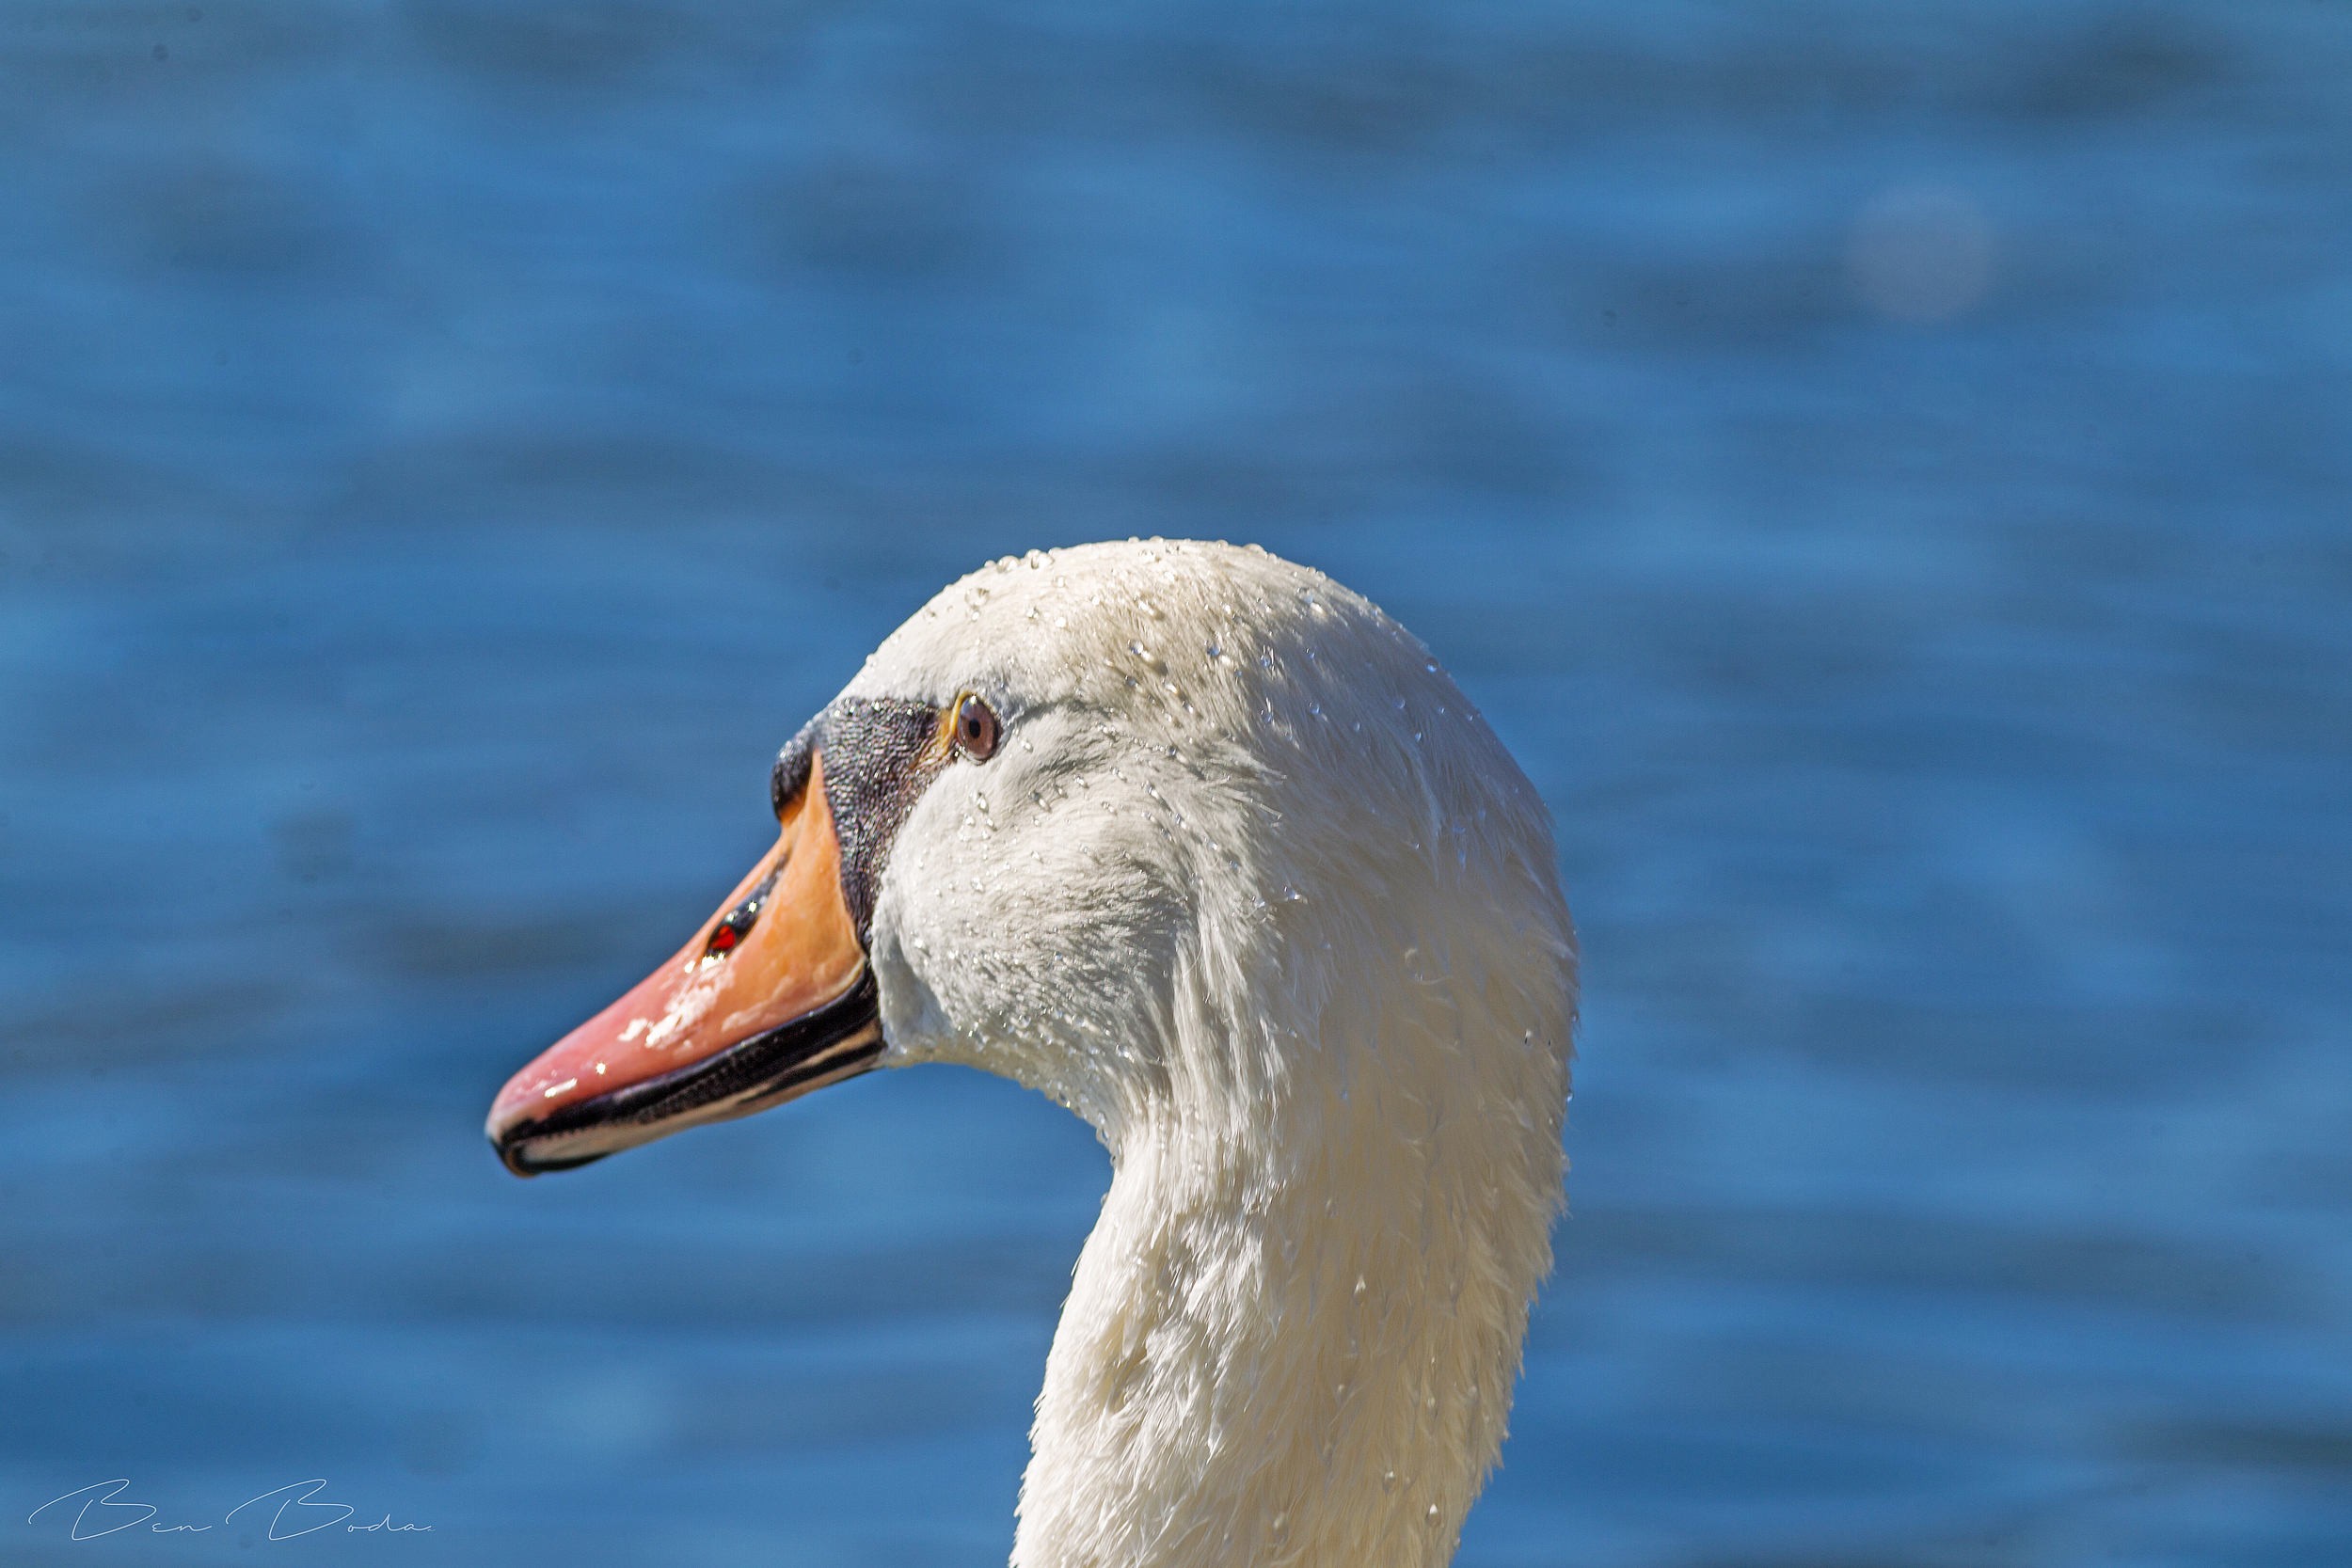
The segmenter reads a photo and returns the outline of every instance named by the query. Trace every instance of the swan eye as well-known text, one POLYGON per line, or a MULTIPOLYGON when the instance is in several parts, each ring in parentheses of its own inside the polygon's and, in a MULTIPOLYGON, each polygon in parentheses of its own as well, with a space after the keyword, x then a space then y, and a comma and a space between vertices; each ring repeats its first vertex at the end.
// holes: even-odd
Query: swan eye
POLYGON ((772 891, 777 873, 773 871, 722 918, 707 941, 705 952, 696 968, 707 968, 730 955, 755 923, 772 891))
POLYGON ((954 726, 955 745, 974 761, 987 761, 996 749, 1000 731, 999 721, 993 710, 977 695, 966 694, 959 702, 955 712, 954 726))

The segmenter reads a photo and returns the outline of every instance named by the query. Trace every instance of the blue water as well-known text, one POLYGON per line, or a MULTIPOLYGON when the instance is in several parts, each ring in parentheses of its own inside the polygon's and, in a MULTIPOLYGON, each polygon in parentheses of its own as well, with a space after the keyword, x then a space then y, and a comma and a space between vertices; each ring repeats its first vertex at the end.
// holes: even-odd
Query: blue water
POLYGON ((1589 964, 1570 1193, 1505 1457, 1462 1543, 1464 1565, 2309 1564, 2352 1560, 2352 9, 2323 1, 1268 6, 203 0, 196 7, 24 0, 0 15, 0 1559, 11 1563, 959 1564, 1002 1561, 1044 1348, 1108 1166, 1088 1130, 1037 1097, 954 1069, 881 1075, 558 1179, 515 1182, 478 1133, 505 1075, 669 952, 768 841, 768 758, 934 587, 995 553, 1130 533, 1253 539, 1370 594, 1439 652, 1546 792, 1589 964), (302 1479, 405 1536, 326 1530, 274 1546, 242 1499, 302 1479), (51 1497, 118 1476, 167 1523, 76 1544, 51 1497))

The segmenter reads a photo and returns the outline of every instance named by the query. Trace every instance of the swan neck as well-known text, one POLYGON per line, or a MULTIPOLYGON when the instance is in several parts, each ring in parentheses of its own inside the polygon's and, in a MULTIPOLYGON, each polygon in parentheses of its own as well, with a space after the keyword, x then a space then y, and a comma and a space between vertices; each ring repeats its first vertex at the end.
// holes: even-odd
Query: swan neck
POLYGON ((1354 1092, 1293 1093, 1274 1125, 1224 1119, 1202 1105, 1143 1116, 1124 1128, 1102 1216, 1081 1257, 1041 1394, 1014 1561, 1025 1568, 1115 1563, 1168 1568, 1237 1561, 1422 1565, 1445 1563, 1498 1445, 1534 1282, 1549 1261, 1545 1236, 1559 1179, 1555 1137, 1548 1194, 1516 1216, 1517 1236, 1498 1209, 1463 1202, 1464 1150, 1481 1136, 1471 1125, 1434 1126, 1407 1091, 1359 1086, 1354 1092))

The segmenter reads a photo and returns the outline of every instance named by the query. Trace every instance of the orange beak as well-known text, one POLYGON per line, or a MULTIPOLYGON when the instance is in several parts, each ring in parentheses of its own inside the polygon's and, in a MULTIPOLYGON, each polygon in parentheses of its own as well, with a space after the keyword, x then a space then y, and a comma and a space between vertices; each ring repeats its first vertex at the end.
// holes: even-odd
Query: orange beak
POLYGON ((826 799, 820 756, 812 759, 808 784, 781 814, 779 842, 678 954, 510 1080, 494 1101, 485 1131, 507 1166, 520 1177, 576 1166, 682 1129, 751 1114, 872 1068, 882 1045, 873 982, 843 891, 839 843, 826 799))

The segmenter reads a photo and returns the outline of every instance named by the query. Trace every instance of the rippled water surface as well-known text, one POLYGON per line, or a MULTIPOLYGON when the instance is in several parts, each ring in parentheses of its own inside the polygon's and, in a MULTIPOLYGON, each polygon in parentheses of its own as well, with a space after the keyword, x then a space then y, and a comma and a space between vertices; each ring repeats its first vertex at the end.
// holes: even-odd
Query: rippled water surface
POLYGON ((1083 1125, 1004 1083, 950 1069, 882 1075, 555 1180, 512 1181, 479 1141, 485 1102, 509 1071, 670 951, 766 843, 769 756, 934 587, 995 553, 1130 533, 1255 539, 1373 595, 1445 657, 1551 801, 1590 976, 1559 1272, 1536 1313, 1510 1448, 1462 1544, 1468 1565, 2306 1564, 2352 1560, 2352 1073, 2345 1036, 2352 868, 2352 12, 2331 0, 2188 5, 782 6, 668 1, 24 4, 0 25, 0 1557, 12 1563, 310 1561, 955 1564, 1002 1561, 1044 1348, 1108 1166, 1083 1125), (241 1544, 235 1502, 305 1477, 414 1532, 241 1544), (191 1533, 73 1543, 44 1498, 112 1476, 191 1533))

